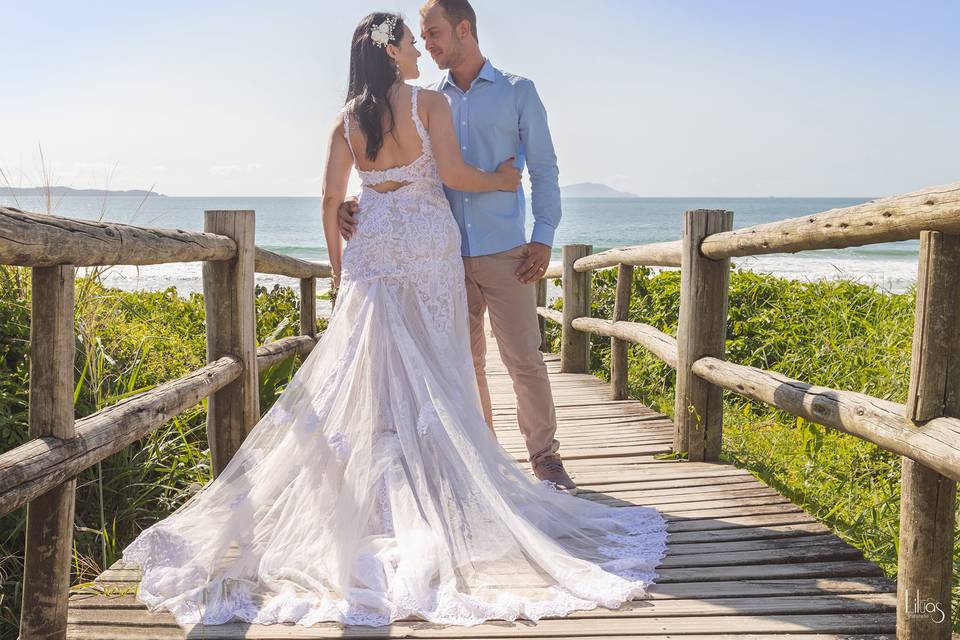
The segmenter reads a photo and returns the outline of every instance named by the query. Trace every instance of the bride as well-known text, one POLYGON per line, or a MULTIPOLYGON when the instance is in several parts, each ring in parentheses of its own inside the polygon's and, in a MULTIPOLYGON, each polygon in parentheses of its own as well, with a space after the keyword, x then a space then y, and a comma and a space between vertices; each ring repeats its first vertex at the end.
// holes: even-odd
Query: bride
POLYGON ((312 624, 323 621, 380 626, 411 616, 439 623, 470 625, 493 619, 537 619, 602 606, 613 608, 645 594, 665 551, 666 525, 657 510, 645 507, 609 507, 568 495, 527 475, 491 436, 481 408, 471 356, 460 237, 441 185, 465 191, 517 190, 520 176, 508 158, 492 173, 467 166, 461 158, 445 96, 403 83, 419 76, 413 34, 398 15, 375 12, 361 21, 353 36, 348 100, 332 131, 325 177, 324 230, 340 294, 328 328, 274 406, 261 419, 224 471, 173 514, 143 531, 123 552, 124 559, 143 569, 138 598, 152 610, 170 610, 180 623, 222 624, 228 622, 312 624), (363 181, 356 234, 342 248, 335 215, 354 165, 363 181))

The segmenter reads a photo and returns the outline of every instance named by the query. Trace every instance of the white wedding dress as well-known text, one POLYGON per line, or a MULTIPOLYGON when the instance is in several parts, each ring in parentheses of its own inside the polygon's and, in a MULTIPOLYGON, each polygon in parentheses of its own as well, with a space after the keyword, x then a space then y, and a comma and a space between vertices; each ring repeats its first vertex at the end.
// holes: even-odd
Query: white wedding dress
POLYGON ((471 625, 490 619, 537 619, 600 606, 614 608, 631 599, 644 597, 666 548, 666 525, 658 511, 645 507, 609 507, 562 493, 526 474, 492 437, 483 417, 471 358, 460 237, 440 182, 428 135, 418 116, 414 88, 413 115, 424 151, 412 164, 383 171, 360 172, 365 187, 392 179, 410 184, 387 194, 363 188, 356 234, 344 248, 341 292, 327 330, 274 406, 261 419, 224 471, 176 512, 142 532, 123 552, 124 559, 143 568, 137 597, 152 610, 170 610, 180 623, 220 624, 230 622, 311 624, 323 621, 379 626, 410 616, 440 623, 471 625))

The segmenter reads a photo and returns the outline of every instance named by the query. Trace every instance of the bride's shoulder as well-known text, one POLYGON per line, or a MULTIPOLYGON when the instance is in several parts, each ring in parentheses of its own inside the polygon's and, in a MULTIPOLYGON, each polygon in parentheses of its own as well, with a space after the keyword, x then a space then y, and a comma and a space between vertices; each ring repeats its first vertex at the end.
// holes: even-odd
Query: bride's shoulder
POLYGON ((418 88, 418 101, 426 108, 430 110, 447 107, 448 105, 448 101, 445 95, 441 92, 435 90, 424 88, 418 88))

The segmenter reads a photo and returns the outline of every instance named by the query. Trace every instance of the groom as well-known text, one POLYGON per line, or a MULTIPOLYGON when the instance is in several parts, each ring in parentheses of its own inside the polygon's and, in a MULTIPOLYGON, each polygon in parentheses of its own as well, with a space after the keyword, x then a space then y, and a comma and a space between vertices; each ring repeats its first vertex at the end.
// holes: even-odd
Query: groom
MULTIPOLYGON (((539 349, 540 341, 534 283, 542 277, 549 263, 554 233, 561 216, 557 163, 544 108, 532 81, 495 69, 479 50, 475 12, 467 0, 428 0, 420 10, 422 42, 440 68, 448 70, 442 81, 428 88, 443 92, 449 100, 462 155, 468 164, 491 171, 505 158, 517 156, 521 170, 525 162, 531 179, 534 224, 530 242, 526 242, 524 230, 525 208, 522 188, 515 192, 466 193, 444 188, 461 233, 473 359, 485 420, 493 431, 491 400, 485 372, 484 313, 489 312, 493 333, 516 392, 518 421, 536 478, 554 483, 560 489, 575 491, 576 486, 565 470, 557 448, 555 411, 547 371, 539 349)), ((342 235, 348 239, 354 233, 356 202, 342 204, 339 214, 342 235)))

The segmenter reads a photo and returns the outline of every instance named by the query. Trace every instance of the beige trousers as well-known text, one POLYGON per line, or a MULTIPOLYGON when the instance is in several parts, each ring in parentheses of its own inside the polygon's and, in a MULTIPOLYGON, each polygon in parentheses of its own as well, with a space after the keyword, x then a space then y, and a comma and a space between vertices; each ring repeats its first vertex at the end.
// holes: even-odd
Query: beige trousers
POLYGON ((556 452, 560 444, 555 440, 556 424, 555 409, 546 367, 539 349, 541 341, 535 295, 535 284, 521 284, 515 273, 526 256, 526 244, 510 250, 490 255, 463 258, 470 320, 471 346, 475 371, 485 418, 493 431, 492 405, 485 370, 486 342, 484 331, 484 313, 488 312, 501 357, 511 378, 517 399, 518 422, 531 460, 556 452))

